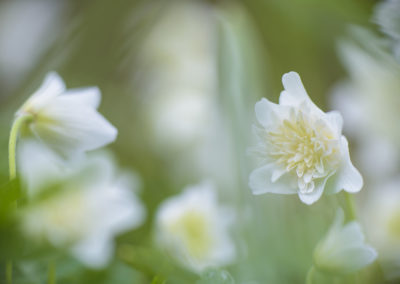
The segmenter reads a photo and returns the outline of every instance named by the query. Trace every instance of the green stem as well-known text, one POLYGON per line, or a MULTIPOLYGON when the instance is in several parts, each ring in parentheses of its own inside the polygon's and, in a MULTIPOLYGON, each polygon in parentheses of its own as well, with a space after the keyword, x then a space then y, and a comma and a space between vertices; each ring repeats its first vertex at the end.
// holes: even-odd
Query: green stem
POLYGON ((307 273, 306 280, 306 284, 312 284, 315 271, 315 270, 314 266, 311 266, 307 273))
POLYGON ((348 217, 350 221, 355 220, 356 220, 356 216, 355 203, 353 197, 353 195, 347 192, 345 192, 345 196, 346 202, 347 207, 348 217))
POLYGON ((12 279, 12 275, 13 265, 12 261, 7 261, 6 264, 6 283, 8 284, 12 284, 13 280, 12 279))
POLYGON ((9 174, 10 180, 12 180, 16 178, 17 169, 16 168, 16 148, 18 136, 20 130, 22 125, 32 119, 32 115, 23 115, 16 118, 12 126, 9 139, 9 174))
POLYGON ((56 266, 54 261, 51 261, 48 266, 48 284, 56 284, 56 266))
MULTIPOLYGON (((16 148, 18 136, 20 130, 23 124, 27 122, 32 119, 32 115, 22 115, 17 117, 14 122, 11 129, 9 140, 9 179, 12 180, 16 178, 17 171, 16 162, 16 148)), ((13 280, 13 264, 12 260, 7 260, 6 265, 6 284, 12 284, 13 280)))

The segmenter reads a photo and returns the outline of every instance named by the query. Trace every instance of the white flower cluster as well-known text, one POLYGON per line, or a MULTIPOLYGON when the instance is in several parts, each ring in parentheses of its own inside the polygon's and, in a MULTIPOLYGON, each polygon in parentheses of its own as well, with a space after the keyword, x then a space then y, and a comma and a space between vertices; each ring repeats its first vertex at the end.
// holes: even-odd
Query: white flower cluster
MULTIPOLYGON (((23 138, 19 145, 18 157, 19 171, 30 202, 18 211, 22 233, 39 242, 46 242, 57 248, 64 248, 84 264, 92 268, 104 268, 112 257, 114 249, 114 236, 135 228, 143 222, 145 217, 145 209, 132 191, 132 185, 117 173, 112 159, 105 153, 81 157, 84 152, 102 147, 115 139, 118 130, 96 111, 100 101, 100 92, 98 88, 86 88, 66 91, 62 79, 55 73, 49 73, 43 84, 21 108, 17 113, 16 121, 24 117, 23 138), (48 194, 47 190, 56 187, 56 191, 42 199, 43 194, 48 194)), ((156 224, 156 239, 159 246, 167 251, 185 267, 199 273, 208 267, 216 267, 230 264, 235 258, 235 247, 229 232, 233 219, 232 210, 219 206, 214 186, 207 182, 195 186, 189 187, 179 196, 168 199, 158 209, 156 224)))
POLYGON ((18 155, 21 177, 26 187, 30 202, 17 212, 21 222, 21 230, 27 235, 39 242, 44 241, 58 248, 66 248, 74 256, 87 266, 94 268, 101 268, 107 265, 113 254, 114 236, 137 227, 143 222, 145 215, 144 207, 135 196, 130 185, 123 181, 115 171, 112 159, 106 154, 88 157, 80 157, 85 151, 97 149, 115 140, 118 130, 96 111, 100 102, 100 91, 97 87, 70 90, 66 90, 64 82, 56 73, 52 72, 47 75, 42 86, 27 101, 17 113, 16 120, 27 117, 22 129, 24 136, 20 144, 18 155), (61 184, 57 190, 45 198, 41 197, 44 190, 55 186, 61 184))

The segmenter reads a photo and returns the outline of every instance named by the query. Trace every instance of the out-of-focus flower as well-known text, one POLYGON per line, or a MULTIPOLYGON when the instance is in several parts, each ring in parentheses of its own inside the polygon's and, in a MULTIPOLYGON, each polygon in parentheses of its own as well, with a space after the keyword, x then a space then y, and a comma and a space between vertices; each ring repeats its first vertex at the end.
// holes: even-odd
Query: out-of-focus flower
POLYGON ((228 208, 222 207, 218 204, 217 197, 214 188, 211 184, 204 182, 204 183, 186 188, 182 194, 176 197, 172 197, 161 204, 156 216, 156 240, 160 247, 165 249, 183 265, 196 272, 200 272, 209 267, 215 267, 227 265, 233 261, 235 257, 235 247, 228 231, 233 219, 232 213, 228 208))
POLYGON ((379 259, 386 277, 390 279, 396 278, 400 278, 400 192, 400 179, 398 177, 390 181, 380 185, 376 190, 371 190, 367 199, 363 204, 362 209, 362 214, 366 230, 366 233, 371 243, 379 251, 379 259))
POLYGON ((254 170, 250 175, 249 185, 254 194, 270 193, 289 194, 298 193, 301 201, 307 204, 311 204, 318 200, 327 186, 328 193, 336 193, 343 189, 349 192, 357 192, 361 189, 363 181, 361 176, 350 160, 347 138, 342 135, 342 116, 336 111, 324 113, 312 102, 305 90, 298 74, 294 72, 283 74, 282 81, 285 89, 280 96, 279 104, 275 104, 264 98, 256 104, 255 109, 257 118, 262 127, 255 127, 259 142, 256 149, 263 161, 262 166, 254 170))
MULTIPOLYGON (((84 163, 65 174, 62 180, 58 180, 59 186, 58 191, 52 192, 47 196, 32 199, 27 207, 21 207, 18 214, 21 222, 21 230, 29 237, 39 242, 44 241, 58 248, 65 248, 85 265, 94 268, 101 268, 105 266, 112 256, 114 247, 114 236, 137 227, 144 221, 145 211, 143 206, 122 178, 115 178, 113 165, 108 156, 94 156, 89 158, 84 163)), ((54 161, 54 156, 47 159, 43 158, 39 163, 38 167, 44 171, 40 176, 44 178, 53 173, 52 164, 47 162, 47 170, 43 162, 47 161, 54 161)), ((40 153, 44 155, 54 154, 41 144, 35 143, 29 145, 31 153, 40 153)), ((38 186, 38 182, 31 183, 28 179, 27 185, 38 186)), ((47 178, 47 187, 51 187, 51 178, 47 178)), ((31 169, 34 173, 38 173, 37 167, 31 169)), ((29 171, 28 166, 23 173, 29 171)), ((32 177, 32 173, 26 177, 32 177)), ((44 187, 44 181, 40 184, 44 187)))
POLYGON ((354 272, 365 267, 373 262, 377 258, 377 253, 374 248, 364 243, 364 236, 362 232, 360 224, 354 221, 348 223, 344 225, 344 215, 343 210, 339 209, 335 220, 327 234, 318 244, 314 251, 314 264, 317 269, 321 271, 342 274, 346 274, 354 272))
POLYGON ((385 179, 396 171, 399 160, 400 142, 400 130, 397 122, 400 118, 398 107, 400 103, 399 91, 400 83, 398 79, 400 75, 400 66, 388 51, 385 43, 378 39, 372 34, 359 28, 352 30, 352 40, 342 41, 339 46, 339 55, 350 76, 349 80, 340 83, 334 88, 332 99, 333 106, 341 111, 346 122, 344 131, 349 133, 359 143, 356 154, 362 168, 368 175, 372 177, 385 179))
POLYGON ((216 62, 214 45, 215 21, 207 6, 202 3, 188 3, 170 6, 154 26, 144 44, 141 56, 142 69, 147 79, 141 80, 140 85, 145 98, 149 100, 150 109, 146 112, 150 117, 151 129, 155 137, 154 142, 161 141, 157 146, 165 153, 165 148, 180 149, 185 147, 204 143, 204 137, 208 135, 211 123, 215 119, 216 97, 216 62))
POLYGON ((21 116, 29 116, 30 119, 27 124, 29 132, 49 147, 66 157, 101 147, 115 140, 117 133, 117 129, 108 122, 102 115, 97 112, 101 97, 100 90, 96 87, 66 90, 63 80, 55 73, 51 71, 46 77, 42 85, 23 105, 16 114, 17 118, 21 116))
POLYGON ((177 180, 184 178, 187 173, 186 169, 190 167, 191 175, 199 179, 204 176, 228 185, 222 188, 231 188, 232 176, 235 167, 234 158, 231 154, 233 150, 233 142, 229 137, 231 133, 230 122, 231 118, 227 120, 228 111, 224 106, 222 93, 218 91, 217 72, 217 37, 218 25, 215 7, 204 2, 194 1, 187 1, 173 3, 167 6, 161 15, 154 24, 143 43, 140 53, 139 65, 141 70, 134 87, 140 89, 143 117, 147 118, 148 132, 151 136, 150 143, 151 150, 171 164, 168 168, 169 176, 177 180))
POLYGON ((397 59, 400 60, 400 1, 396 0, 385 0, 387 1, 382 1, 376 5, 374 13, 374 19, 376 23, 380 26, 381 30, 393 40, 393 51, 397 59))

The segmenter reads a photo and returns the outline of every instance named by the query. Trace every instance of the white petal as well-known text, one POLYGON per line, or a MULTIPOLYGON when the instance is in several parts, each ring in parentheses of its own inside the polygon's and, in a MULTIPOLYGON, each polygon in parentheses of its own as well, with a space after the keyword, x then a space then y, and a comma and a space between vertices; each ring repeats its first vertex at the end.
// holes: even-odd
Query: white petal
POLYGON ((97 202, 103 209, 98 215, 101 220, 101 222, 96 230, 112 233, 113 235, 128 231, 129 230, 139 226, 144 221, 146 212, 144 207, 129 188, 121 187, 117 184, 103 189, 95 188, 93 192, 93 202, 97 202), (100 197, 98 193, 101 189, 105 191, 100 197))
POLYGON ((48 103, 54 98, 61 94, 65 91, 65 85, 61 77, 55 72, 49 72, 46 76, 42 84, 38 90, 34 93, 22 107, 20 111, 24 111, 25 108, 33 109, 34 111, 38 111, 48 103))
POLYGON ((285 168, 277 168, 279 169, 275 169, 272 171, 271 182, 275 183, 275 182, 287 172, 285 168))
POLYGON ((65 92, 61 95, 63 96, 58 99, 64 100, 67 102, 71 101, 78 104, 86 105, 95 109, 99 107, 101 99, 101 93, 98 87, 88 87, 86 88, 82 88, 72 89, 65 92))
POLYGON ((281 92, 279 101, 281 105, 298 106, 302 102, 309 99, 308 95, 303 85, 298 73, 291 71, 292 72, 285 73, 282 77, 282 81, 285 91, 281 92))
POLYGON ((47 106, 45 110, 41 115, 43 115, 43 122, 39 119, 33 124, 31 124, 31 129, 43 142, 63 155, 69 155, 95 149, 103 146, 114 141, 117 134, 117 129, 112 125, 100 114, 95 110, 91 108, 68 103, 61 101, 47 106))
POLYGON ((340 233, 340 237, 343 242, 344 247, 347 246, 351 246, 359 244, 363 242, 364 242, 364 237, 360 224, 354 221, 345 225, 342 229, 340 233))
POLYGON ((315 186, 314 190, 310 193, 303 193, 299 191, 298 190, 298 195, 301 201, 306 204, 309 205, 310 205, 319 200, 324 190, 326 182, 330 176, 329 176, 322 179, 314 180, 315 184, 315 186))
POLYGON ((264 126, 266 128, 270 128, 270 126, 276 124, 278 121, 280 109, 279 111, 279 105, 275 104, 264 98, 263 97, 260 101, 255 104, 255 110, 256 116, 260 124, 264 126))
POLYGON ((281 106, 286 106, 299 107, 303 108, 305 107, 319 116, 323 116, 323 113, 312 101, 308 95, 303 85, 298 73, 291 71, 291 72, 284 74, 282 78, 282 82, 285 90, 281 92, 279 102, 281 106))
POLYGON ((348 192, 354 193, 360 191, 363 185, 363 179, 361 175, 357 169, 353 165, 350 159, 348 143, 346 138, 342 135, 341 140, 342 162, 336 174, 333 178, 331 188, 329 193, 336 193, 343 189, 348 192))
POLYGON ((292 186, 290 182, 289 182, 282 176, 277 182, 273 183, 271 180, 274 167, 273 165, 267 165, 256 169, 250 174, 249 181, 249 186, 255 195, 266 193, 288 194, 292 194, 296 193, 296 188, 292 186))
POLYGON ((84 264, 91 268, 98 269, 105 267, 108 263, 112 255, 114 249, 114 245, 107 235, 98 235, 93 235, 86 239, 80 242, 71 248, 72 254, 84 264))
POLYGON ((56 96, 64 92, 65 88, 65 84, 62 78, 55 72, 49 72, 46 76, 42 84, 38 90, 31 96, 33 97, 31 98, 40 96, 43 97, 51 97, 56 96))
POLYGON ((36 140, 30 139, 26 140, 22 140, 19 144, 18 151, 18 165, 22 180, 28 191, 28 196, 33 196, 39 192, 42 189, 61 178, 66 173, 63 169, 64 164, 57 155, 42 143, 36 140))
POLYGON ((373 262, 377 257, 377 253, 375 249, 369 246, 363 245, 365 246, 360 245, 360 246, 349 247, 345 249, 338 248, 334 253, 330 255, 329 270, 339 272, 343 274, 352 273, 356 271, 365 267, 373 262))
POLYGON ((357 270, 362 268, 371 263, 376 259, 377 255, 376 251, 371 247, 364 243, 364 236, 362 232, 360 224, 354 221, 343 226, 344 218, 344 214, 342 209, 339 209, 334 222, 331 227, 326 236, 317 246, 314 252, 314 260, 317 268, 321 269, 323 271, 327 271, 344 274, 354 272, 357 270))
POLYGON ((330 111, 332 112, 327 112, 325 116, 326 122, 327 120, 330 126, 334 131, 336 134, 339 138, 342 132, 343 124, 343 118, 339 111, 330 111))

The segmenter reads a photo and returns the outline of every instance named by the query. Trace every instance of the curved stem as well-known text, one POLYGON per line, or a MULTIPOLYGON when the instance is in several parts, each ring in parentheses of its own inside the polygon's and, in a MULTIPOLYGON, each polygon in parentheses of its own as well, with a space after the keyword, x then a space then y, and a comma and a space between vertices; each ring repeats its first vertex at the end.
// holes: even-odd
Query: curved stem
POLYGON ((10 171, 10 180, 14 180, 17 175, 16 151, 18 135, 22 125, 32 119, 32 115, 22 115, 16 118, 11 128, 10 137, 10 139, 8 143, 8 163, 10 171))
POLYGON ((312 282, 315 270, 314 266, 311 266, 307 273, 306 280, 306 284, 312 284, 312 282))
POLYGON ((346 192, 345 191, 345 196, 347 208, 348 216, 349 220, 356 220, 356 216, 355 203, 353 197, 350 193, 346 192))
MULTIPOLYGON (((16 148, 18 136, 20 130, 22 125, 33 118, 31 115, 23 115, 18 117, 17 117, 13 123, 10 134, 9 141, 9 146, 9 179, 12 180, 16 178, 17 171, 16 164, 16 148)), ((6 284, 12 284, 13 280, 13 264, 12 260, 7 260, 6 265, 6 284)))
POLYGON ((54 261, 51 261, 48 266, 48 284, 56 284, 56 266, 54 261))
POLYGON ((16 146, 19 132, 23 124, 32 119, 32 115, 23 115, 16 118, 12 126, 9 139, 9 174, 10 180, 11 180, 15 179, 17 170, 16 169, 16 146))

